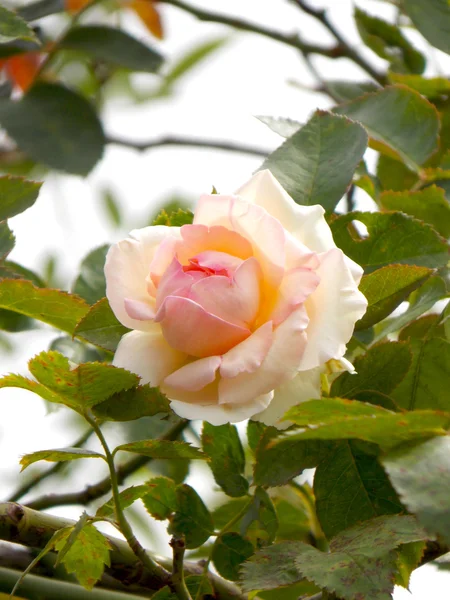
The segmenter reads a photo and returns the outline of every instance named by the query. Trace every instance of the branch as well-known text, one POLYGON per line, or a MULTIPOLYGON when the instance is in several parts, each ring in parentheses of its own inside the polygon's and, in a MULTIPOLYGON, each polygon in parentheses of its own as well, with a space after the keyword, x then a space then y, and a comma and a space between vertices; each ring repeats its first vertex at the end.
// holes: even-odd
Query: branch
POLYGON ((185 543, 184 537, 174 537, 171 539, 170 544, 173 550, 173 562, 172 577, 171 579, 173 588, 179 599, 180 600, 192 600, 184 578, 184 565, 185 543))
MULTIPOLYGON (((84 490, 76 492, 64 494, 48 494, 27 503, 27 506, 36 510, 41 510, 56 506, 69 505, 86 505, 106 494, 111 490, 111 481, 109 475, 95 484, 87 486, 84 490)), ((153 460, 149 457, 143 456, 138 456, 119 466, 116 471, 118 484, 121 485, 125 480, 129 476, 153 460)), ((189 423, 185 420, 180 420, 163 435, 158 439, 165 440, 176 440, 189 423)))
MULTIPOLYGON (((75 526, 75 521, 38 512, 15 503, 2 503, 0 507, 0 539, 20 544, 24 546, 42 549, 50 539, 56 530, 66 527, 71 527, 75 526)), ((136 584, 151 590, 159 590, 160 584, 140 563, 125 541, 106 535, 112 549, 110 554, 111 564, 107 571, 110 575, 126 584, 136 584)), ((209 572, 208 577, 215 590, 217 600, 247 600, 247 596, 242 594, 237 586, 209 572)), ((187 575, 203 575, 203 568, 195 563, 185 562, 183 566, 187 575)), ((172 559, 153 556, 153 560, 165 568, 172 569, 172 559)), ((65 596, 60 594, 58 600, 65 596)), ((146 551, 150 557, 150 551, 146 551)))
POLYGON ((254 147, 231 142, 225 142, 209 140, 197 138, 182 138, 175 136, 166 136, 146 142, 135 142, 113 136, 108 136, 105 141, 110 144, 118 145, 139 151, 144 151, 159 147, 170 146, 180 146, 204 148, 210 148, 247 154, 260 156, 266 158, 270 153, 269 149, 268 151, 254 147))

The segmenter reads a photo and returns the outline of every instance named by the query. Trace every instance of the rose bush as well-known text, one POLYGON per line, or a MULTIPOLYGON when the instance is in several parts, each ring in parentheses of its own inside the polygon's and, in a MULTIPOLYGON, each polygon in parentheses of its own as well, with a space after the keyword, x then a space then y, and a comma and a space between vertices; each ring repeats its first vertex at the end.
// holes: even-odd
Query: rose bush
POLYGON ((320 374, 327 360, 343 358, 356 321, 363 316, 368 302, 357 288, 363 270, 335 246, 321 206, 301 206, 296 204, 268 170, 258 173, 233 196, 205 195, 200 198, 192 224, 179 227, 152 226, 133 231, 130 237, 111 247, 106 262, 107 297, 118 320, 133 331, 123 337, 114 356, 114 364, 138 374, 144 382, 159 387, 171 400, 171 407, 180 417, 206 420, 215 425, 252 418, 271 425, 280 425, 279 420, 290 406, 320 395, 320 374))

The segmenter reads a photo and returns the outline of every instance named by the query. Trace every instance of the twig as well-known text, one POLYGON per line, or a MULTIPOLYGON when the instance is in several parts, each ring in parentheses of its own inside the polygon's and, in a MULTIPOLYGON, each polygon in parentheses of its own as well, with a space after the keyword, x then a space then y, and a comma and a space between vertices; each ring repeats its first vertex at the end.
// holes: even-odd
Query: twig
MULTIPOLYGON (((48 494, 27 503, 27 506, 36 510, 43 510, 54 506, 71 505, 86 505, 109 492, 111 488, 111 482, 109 476, 87 487, 83 490, 76 492, 64 494, 48 494)), ((149 457, 143 456, 138 456, 117 467, 116 473, 118 484, 121 485, 125 480, 129 476, 153 460, 149 457)), ((188 421, 180 420, 159 439, 164 440, 176 440, 182 432, 188 426, 188 421)))
POLYGON ((137 142, 113 136, 108 136, 105 141, 110 144, 118 145, 139 151, 144 151, 165 146, 182 146, 204 148, 210 148, 266 157, 270 154, 270 151, 254 147, 231 142, 225 142, 196 138, 190 138, 174 136, 166 136, 153 140, 145 142, 137 142))
POLYGON ((185 551, 185 542, 184 537, 177 537, 175 536, 171 538, 170 544, 173 550, 173 564, 171 582, 173 589, 176 593, 179 599, 180 600, 193 600, 186 585, 184 577, 184 563, 183 563, 185 551))

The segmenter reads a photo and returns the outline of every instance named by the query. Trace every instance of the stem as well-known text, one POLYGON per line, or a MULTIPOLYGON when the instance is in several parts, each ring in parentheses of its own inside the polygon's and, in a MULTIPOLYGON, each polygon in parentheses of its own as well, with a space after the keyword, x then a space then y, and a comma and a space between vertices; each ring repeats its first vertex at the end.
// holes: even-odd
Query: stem
MULTIPOLYGON (((111 488, 111 481, 109 477, 105 478, 92 485, 88 486, 82 491, 64 494, 48 494, 27 503, 27 506, 36 510, 41 510, 56 506, 71 505, 85 505, 101 497, 109 492, 111 488)), ((137 456, 117 468, 116 473, 118 484, 121 485, 125 480, 129 476, 153 460, 149 457, 143 456, 137 456)), ((164 440, 176 440, 189 423, 185 420, 180 420, 159 439, 164 440)))
POLYGON ((169 573, 149 556, 135 536, 130 525, 127 520, 121 507, 119 487, 114 462, 114 458, 110 451, 105 438, 96 420, 92 415, 85 413, 85 418, 96 434, 104 450, 110 473, 111 485, 115 508, 115 514, 120 530, 126 539, 131 549, 149 573, 154 577, 157 582, 159 578, 162 587, 168 583, 169 577, 169 573))
POLYGON ((226 151, 239 152, 245 154, 255 155, 263 157, 267 157, 270 152, 265 150, 250 146, 229 142, 225 142, 196 138, 182 138, 175 136, 166 136, 146 142, 136 142, 112 136, 108 136, 105 141, 110 144, 118 145, 139 151, 143 151, 165 146, 181 146, 205 148, 212 148, 226 151))
POLYGON ((185 550, 185 542, 184 537, 174 537, 171 539, 170 544, 173 550, 173 562, 171 582, 174 590, 180 600, 192 600, 191 596, 185 582, 184 575, 184 566, 183 562, 185 550))

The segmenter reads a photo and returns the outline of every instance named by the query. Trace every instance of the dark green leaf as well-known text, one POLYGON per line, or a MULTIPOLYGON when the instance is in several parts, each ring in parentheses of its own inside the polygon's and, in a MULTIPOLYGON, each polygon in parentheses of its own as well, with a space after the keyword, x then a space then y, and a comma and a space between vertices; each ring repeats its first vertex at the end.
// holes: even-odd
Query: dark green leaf
POLYGON ((445 328, 443 323, 441 323, 440 315, 434 314, 430 314, 421 317, 408 325, 399 332, 399 341, 409 341, 412 339, 420 340, 426 337, 441 337, 445 339, 445 328))
POLYGON ((121 30, 109 26, 93 25, 82 26, 72 27, 59 44, 63 48, 86 52, 97 60, 102 60, 109 63, 135 71, 154 73, 158 71, 164 59, 158 52, 121 30))
POLYGON ((404 509, 375 455, 364 453, 355 442, 342 441, 336 444, 335 448, 317 467, 314 479, 314 492, 316 499, 316 510, 322 529, 327 537, 331 538, 341 531, 361 522, 381 515, 401 513, 404 509))
MULTIPOLYGON (((192 575, 185 578, 185 583, 191 598, 197 600, 201 600, 204 598, 209 600, 209 597, 214 596, 214 591, 208 578, 200 575, 192 575)), ((152 600, 179 600, 179 596, 168 587, 170 586, 165 586, 152 595, 152 600)))
POLYGON ((394 157, 400 157, 410 169, 418 171, 420 165, 424 163, 438 147, 439 121, 437 112, 433 105, 416 92, 404 86, 391 86, 335 108, 334 112, 346 116, 359 122, 365 126, 374 143, 373 148, 394 157))
POLYGON ((81 339, 114 353, 122 336, 130 331, 120 323, 116 318, 109 304, 108 300, 104 298, 91 307, 78 321, 73 334, 81 339))
POLYGON ((105 420, 120 421, 130 421, 147 416, 154 416, 161 413, 170 413, 169 399, 157 388, 147 384, 142 386, 119 392, 113 395, 102 403, 96 405, 93 410, 97 417, 105 420))
POLYGON ((204 421, 202 435, 202 441, 203 449, 208 457, 208 461, 214 476, 216 482, 224 491, 228 496, 237 497, 247 494, 248 490, 248 481, 243 475, 245 467, 245 456, 236 427, 230 424, 221 425, 216 427, 204 421))
POLYGON ((88 305, 80 298, 62 291, 35 287, 31 282, 23 280, 5 280, 0 281, 0 308, 8 309, 18 313, 41 321, 68 333, 72 334, 78 321, 88 313, 88 305))
POLYGON ((105 140, 100 121, 90 103, 80 95, 58 84, 38 82, 18 102, 0 97, 0 122, 7 132, 30 157, 52 168, 86 176, 102 156, 105 140))
POLYGON ((6 175, 0 178, 0 221, 6 219, 10 218, 24 211, 33 205, 38 196, 42 183, 28 181, 23 178, 6 175))
POLYGON ((450 6, 447 0, 405 0, 404 5, 404 9, 418 29, 431 45, 445 52, 450 53, 450 6))
POLYGON ((449 459, 450 447, 450 437, 444 437, 431 439, 411 447, 400 448, 390 453, 381 460, 393 485, 406 507, 417 516, 420 522, 429 532, 442 536, 446 543, 450 545, 450 507, 449 502, 450 476, 450 463, 449 459))
POLYGON ((15 262, 11 261, 3 261, 0 265, 0 279, 25 279, 30 281, 37 287, 45 287, 45 284, 41 278, 41 277, 29 269, 15 262))
POLYGON ((404 265, 390 265, 377 270, 370 274, 363 276, 359 288, 369 302, 366 314, 355 325, 356 330, 366 329, 382 320, 392 313, 409 295, 413 291, 422 285, 430 276, 434 271, 425 267, 420 267, 404 265))
POLYGON ((27 317, 9 310, 0 309, 0 330, 11 332, 16 332, 34 329, 36 325, 35 321, 27 317))
POLYGON ((367 135, 360 125, 326 112, 317 111, 307 124, 289 138, 267 158, 262 167, 270 170, 297 203, 305 205, 321 204, 328 212, 333 210, 351 182, 353 174, 365 151, 367 144, 367 135))
POLYGON ((426 78, 420 75, 393 73, 389 73, 388 76, 390 81, 395 84, 402 84, 408 86, 427 98, 438 98, 443 95, 447 95, 450 91, 450 80, 444 77, 438 77, 426 78))
POLYGON ((418 180, 418 175, 397 159, 392 158, 381 153, 378 158, 376 174, 379 182, 380 182, 382 189, 396 191, 409 190, 418 180))
POLYGON ((177 495, 177 487, 174 481, 165 477, 156 477, 146 483, 146 494, 142 497, 144 505, 148 512, 157 520, 165 520, 169 518, 171 514, 175 512, 178 506, 177 495))
POLYGON ((37 42, 37 39, 33 31, 19 15, 3 6, 0 6, 0 45, 16 39, 25 40, 33 42, 37 42))
POLYGON ((432 225, 443 237, 450 238, 450 204, 445 195, 445 191, 435 185, 433 185, 422 190, 414 192, 409 191, 395 192, 385 192, 380 195, 380 201, 383 207, 389 210, 399 211, 403 212, 432 225))
POLYGON ((214 565, 220 575, 229 580, 237 580, 239 577, 239 570, 242 563, 252 555, 254 551, 252 544, 247 540, 237 533, 233 532, 229 532, 223 534, 218 537, 213 547, 212 558, 214 565))
POLYGON ((22 467, 21 471, 22 471, 32 464, 39 461, 43 460, 51 462, 61 462, 84 458, 105 458, 102 454, 89 450, 77 448, 69 448, 65 448, 39 451, 22 456, 20 463, 22 467))
POLYGON ((246 536, 257 547, 269 545, 274 541, 278 528, 278 520, 274 505, 267 493, 263 488, 257 487, 254 494, 253 501, 249 506, 247 511, 243 517, 241 523, 241 529, 240 533, 246 536))
MULTIPOLYGON (((148 485, 140 485, 138 486, 132 486, 120 492, 119 497, 120 505, 122 509, 125 509, 132 505, 136 500, 143 497, 148 491, 148 485)), ((113 498, 110 498, 109 500, 98 508, 96 512, 96 517, 109 517, 115 514, 115 503, 113 498)))
POLYGON ((214 529, 211 515, 200 497, 194 489, 185 483, 177 487, 177 509, 171 520, 169 529, 169 533, 177 535, 185 535, 186 548, 196 548, 205 543, 212 534, 214 529))
POLYGON ((249 497, 241 497, 228 500, 223 504, 217 507, 213 512, 213 520, 215 525, 218 530, 221 530, 228 525, 231 520, 235 521, 234 525, 231 526, 226 530, 240 532, 240 523, 241 519, 235 520, 238 514, 242 512, 249 503, 249 497))
POLYGON ((178 209, 167 212, 166 209, 162 209, 154 219, 152 225, 158 225, 171 226, 180 227, 186 224, 192 224, 193 220, 193 212, 179 208, 178 209))
POLYGON ((89 304, 93 305, 106 296, 106 282, 104 272, 105 259, 110 245, 104 245, 93 250, 85 257, 81 264, 79 274, 73 286, 72 292, 84 299, 89 304))
POLYGON ((15 237, 5 220, 0 223, 0 260, 4 259, 11 251, 14 247, 15 243, 15 237))
POLYGON ((124 451, 142 455, 157 459, 207 459, 206 455, 202 453, 199 449, 187 443, 178 441, 158 440, 143 440, 117 446, 114 452, 120 451, 124 451))
POLYGON ((247 434, 248 444, 250 448, 253 452, 256 452, 258 446, 262 436, 268 427, 262 423, 257 421, 249 420, 247 424, 247 434))
POLYGON ((434 268, 444 266, 448 260, 448 247, 444 240, 430 226, 402 213, 382 213, 355 212, 340 216, 331 223, 331 227, 336 244, 351 258, 364 267, 366 272, 371 272, 376 269, 391 263, 409 264, 434 268), (355 227, 354 222, 364 224, 368 230, 368 236, 360 235, 355 227))
POLYGON ((65 10, 65 5, 63 0, 38 0, 24 5, 19 6, 17 10, 18 14, 26 21, 30 22, 46 16, 52 15, 65 10))

